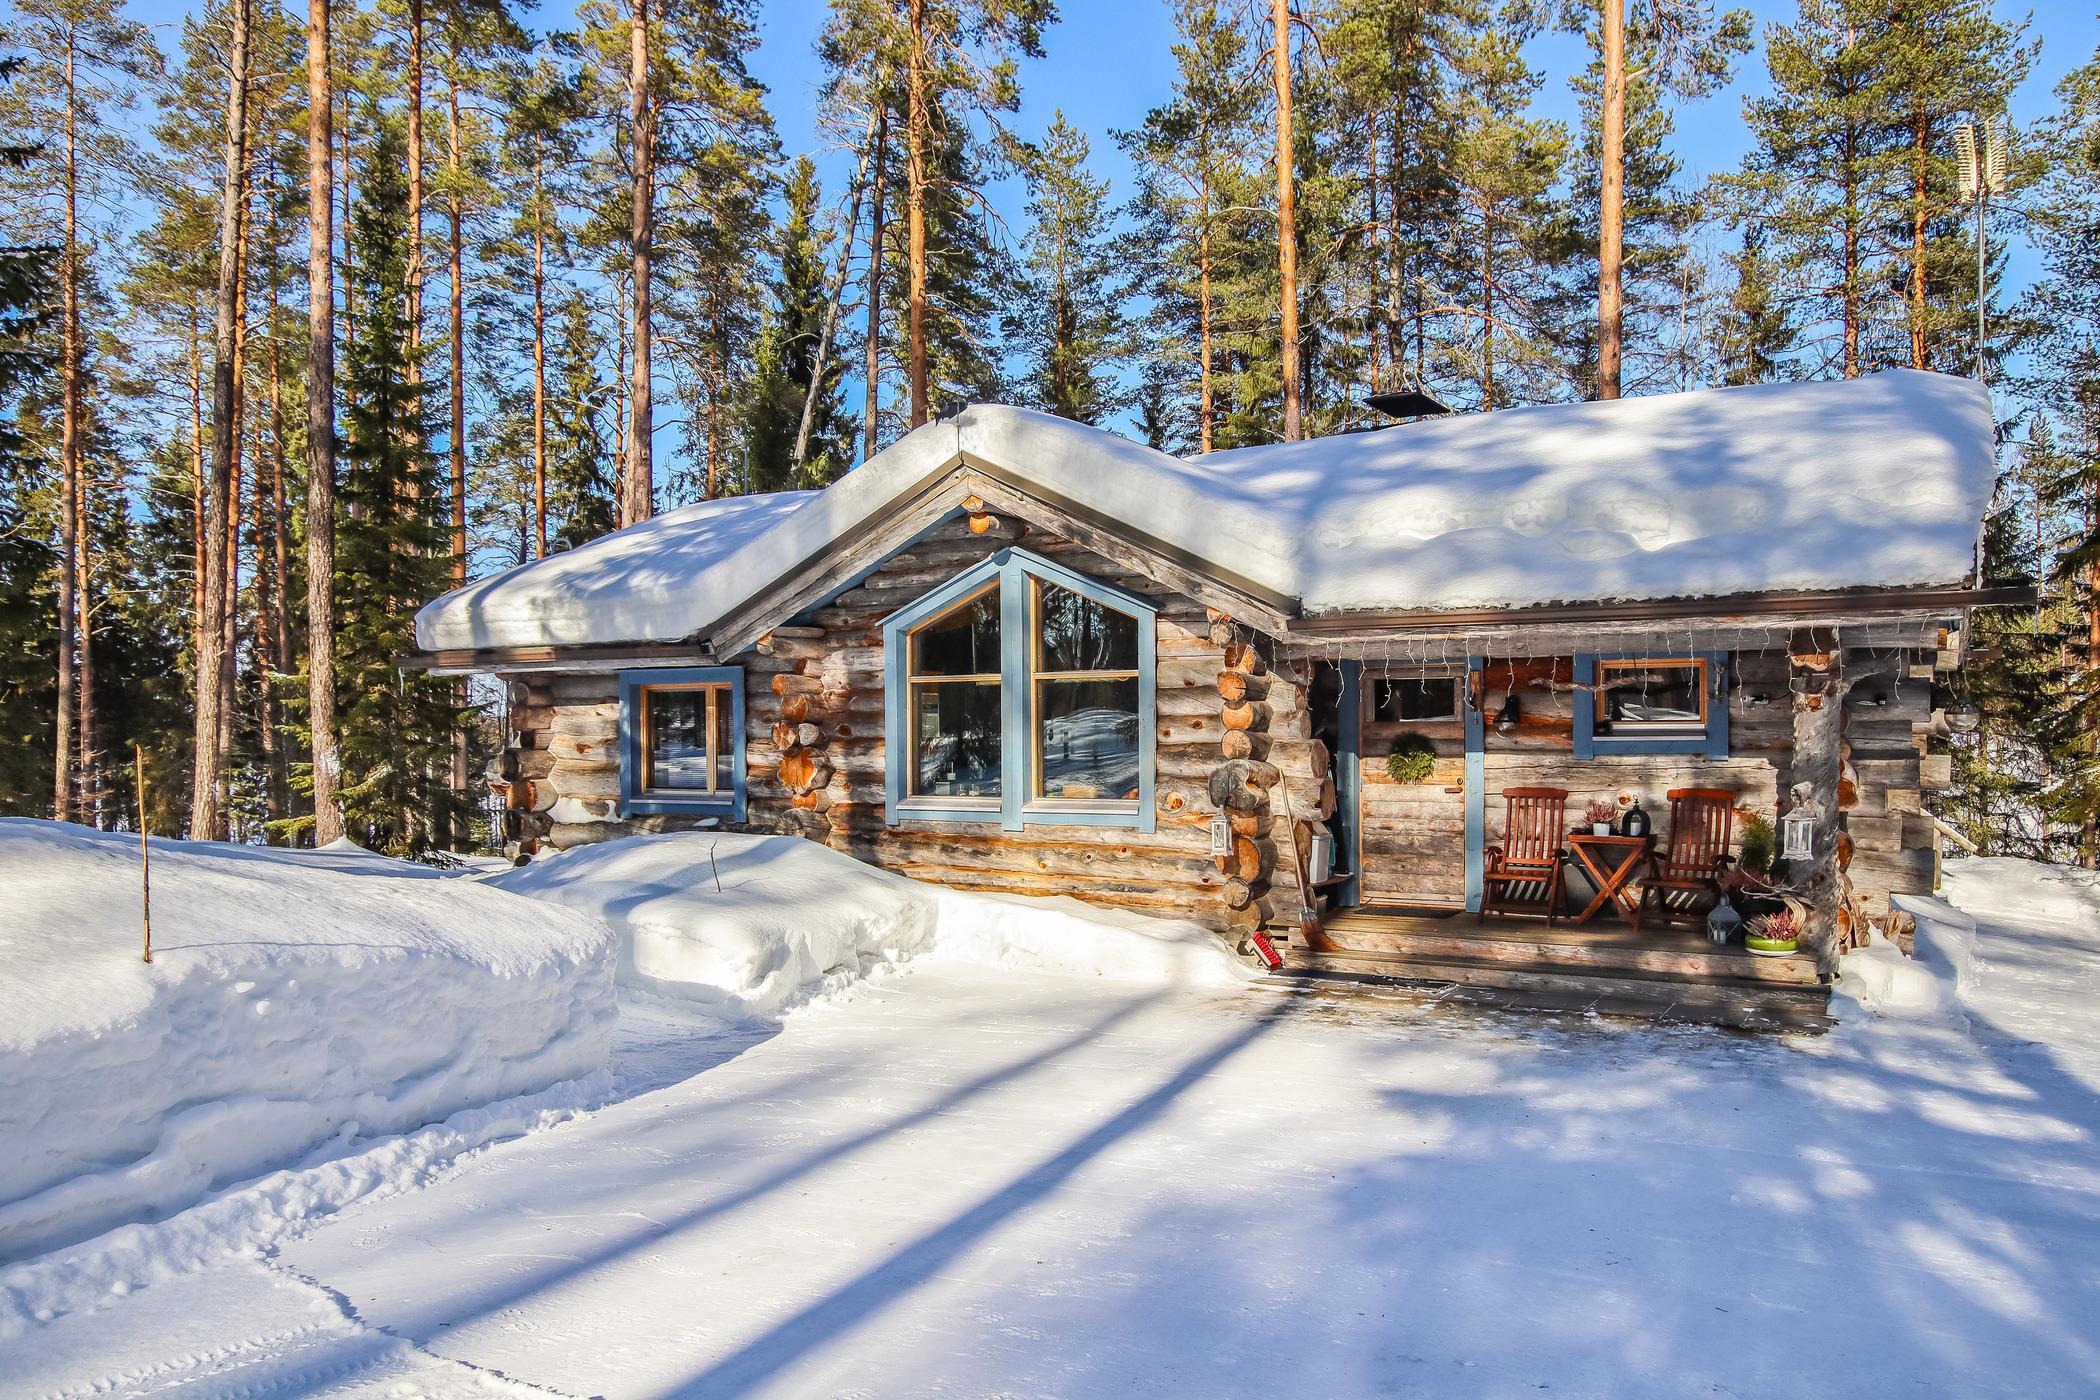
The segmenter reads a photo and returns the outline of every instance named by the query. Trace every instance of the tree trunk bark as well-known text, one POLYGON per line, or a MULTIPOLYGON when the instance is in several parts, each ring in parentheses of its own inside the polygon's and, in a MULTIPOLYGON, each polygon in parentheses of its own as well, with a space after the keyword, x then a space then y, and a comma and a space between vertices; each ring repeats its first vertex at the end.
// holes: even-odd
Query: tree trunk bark
POLYGON ((649 518, 653 511, 650 295, 653 224, 653 162, 655 114, 649 90, 650 70, 648 0, 633 0, 630 42, 630 117, 632 140, 632 208, 630 234, 633 311, 633 346, 630 397, 629 468, 623 485, 622 526, 649 518))
POLYGON ((74 815, 73 786, 75 712, 76 570, 81 528, 78 506, 78 484, 80 476, 81 348, 79 293, 77 93, 75 75, 77 43, 69 27, 64 61, 65 105, 64 243, 61 260, 61 430, 60 537, 57 567, 57 709, 54 734, 53 819, 68 822, 74 815))
POLYGON ((1621 397, 1621 365, 1624 312, 1622 277, 1624 186, 1624 138, 1627 85, 1624 32, 1625 0, 1602 0, 1602 55, 1603 77, 1600 132, 1600 202, 1598 380, 1597 397, 1609 401, 1621 397))
POLYGON ((867 314, 864 377, 864 429, 863 462, 877 455, 879 436, 881 339, 881 297, 884 272, 885 236, 886 153, 888 118, 887 94, 878 92, 874 149, 869 266, 867 277, 867 314))
POLYGON ((335 693, 333 592, 335 504, 334 346, 332 113, 332 73, 329 46, 329 0, 310 0, 306 39, 309 90, 308 153, 309 203, 309 359, 307 393, 307 425, 310 459, 307 490, 308 662, 316 846, 325 845, 344 835, 338 800, 341 778, 335 726, 335 693))
POLYGON ((928 420, 929 381, 926 336, 927 283, 925 198, 928 127, 924 0, 909 0, 909 52, 907 134, 907 206, 909 427, 916 429, 928 420))
POLYGON ((220 216, 220 246, 214 345, 212 460, 206 495, 204 618, 199 629, 200 650, 194 665, 197 695, 189 837, 195 841, 216 836, 221 765, 222 710, 228 699, 224 687, 225 619, 230 608, 228 588, 229 492, 237 443, 234 438, 241 239, 246 158, 249 21, 248 0, 236 0, 232 8, 220 216))
MULTIPOLYGON (((464 343, 463 196, 461 190, 463 160, 459 91, 460 52, 453 45, 447 87, 447 155, 451 189, 447 201, 449 299, 449 468, 452 581, 455 588, 464 585, 467 575, 467 493, 464 383, 467 372, 464 343)), ((449 776, 451 790, 463 805, 467 799, 469 779, 468 733, 464 724, 455 726, 449 776)), ((455 851, 468 848, 471 827, 462 807, 460 817, 450 826, 450 844, 455 851)), ((455 701, 463 712, 469 701, 467 682, 461 679, 455 689, 455 701)))
POLYGON ((1278 210, 1281 329, 1280 344, 1283 408, 1283 436, 1286 441, 1298 441, 1302 435, 1295 214, 1294 159, 1290 63, 1291 23, 1289 0, 1271 0, 1272 66, 1277 107, 1275 125, 1278 210))
POLYGON ((533 285, 533 398, 534 558, 544 558, 548 549, 546 502, 546 405, 544 212, 543 201, 544 152, 536 149, 534 166, 533 285))
POLYGON ((1842 756, 1841 640, 1833 629, 1811 629, 1796 633, 1791 643, 1794 694, 1793 745, 1789 771, 1790 811, 1806 811, 1816 819, 1808 870, 1789 869, 1790 884, 1805 887, 1806 917, 1800 940, 1826 967, 1835 962, 1838 914, 1842 897, 1837 861, 1839 846, 1839 784, 1842 756))
POLYGON ((96 740, 96 713, 93 659, 93 620, 95 593, 92 572, 94 540, 90 475, 83 463, 75 473, 77 537, 77 624, 79 657, 78 672, 78 735, 75 800, 77 821, 100 828, 104 826, 101 781, 96 740))
POLYGON ((1928 369, 1926 274, 1928 209, 1927 196, 1929 123, 1927 114, 1921 109, 1914 113, 1912 120, 1911 201, 1911 263, 1908 291, 1912 368, 1920 370, 1928 369))
MULTIPOLYGON (((422 347, 424 260, 423 256, 424 162, 423 103, 424 45, 424 0, 407 0, 408 25, 405 85, 407 168, 407 268, 405 278, 407 335, 411 352, 422 347)), ((410 385, 422 382, 421 358, 411 353, 406 373, 410 385)), ((346 214, 345 233, 349 231, 346 214)))

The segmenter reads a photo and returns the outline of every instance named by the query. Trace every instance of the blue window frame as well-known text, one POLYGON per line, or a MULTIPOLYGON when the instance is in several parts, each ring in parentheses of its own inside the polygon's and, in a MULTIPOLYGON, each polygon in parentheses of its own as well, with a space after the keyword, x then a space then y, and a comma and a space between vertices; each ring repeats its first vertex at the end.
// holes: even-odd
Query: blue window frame
POLYGON ((746 819, 744 673, 738 666, 626 670, 619 674, 621 815, 676 814, 711 815, 738 822, 746 819))
POLYGON ((1616 676, 1645 678, 1642 684, 1610 691, 1585 689, 1575 691, 1574 755, 1578 760, 1606 754, 1698 754, 1719 759, 1729 755, 1729 702, 1726 684, 1728 652, 1698 652, 1664 655, 1652 652, 1579 653, 1574 660, 1574 680, 1583 687, 1609 683, 1616 676))
POLYGON ((892 825, 902 822, 997 823, 1011 831, 1030 825, 1100 825, 1155 830, 1156 609, 1150 602, 1024 550, 1010 547, 990 556, 892 616, 884 624, 887 716, 886 819, 892 825))

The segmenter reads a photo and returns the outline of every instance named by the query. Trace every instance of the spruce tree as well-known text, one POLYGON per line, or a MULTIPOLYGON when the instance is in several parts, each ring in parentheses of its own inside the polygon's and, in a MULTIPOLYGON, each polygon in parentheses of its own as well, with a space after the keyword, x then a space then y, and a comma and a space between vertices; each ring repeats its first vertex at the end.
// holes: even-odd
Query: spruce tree
POLYGON ((594 322, 590 300, 582 289, 571 289, 560 308, 561 334, 554 348, 547 445, 548 513, 554 525, 554 548, 573 548, 616 529, 615 460, 601 424, 616 388, 603 377, 597 356, 603 333, 594 322))
POLYGON ((1121 308, 1127 292, 1115 255, 1108 200, 1109 183, 1088 171, 1089 144, 1085 135, 1070 125, 1059 110, 1042 143, 1025 161, 1031 189, 1021 312, 1015 319, 1015 345, 1026 365, 1023 381, 1026 402, 1059 416, 1095 424, 1120 407, 1124 398, 1115 380, 1115 364, 1128 352, 1121 308))
POLYGON ((336 655, 344 773, 342 799, 346 832, 362 845, 395 854, 420 855, 440 843, 461 808, 448 777, 455 731, 465 718, 450 681, 396 668, 396 659, 414 648, 413 613, 450 586, 449 535, 437 462, 430 452, 430 392, 442 387, 427 374, 416 376, 406 313, 409 240, 403 138, 397 122, 388 116, 374 132, 351 229, 360 312, 344 378, 343 509, 337 548, 336 594, 340 610, 336 655))
POLYGON ((783 192, 783 217, 776 237, 777 259, 770 302, 754 348, 742 405, 745 491, 772 491, 822 486, 842 475, 853 459, 855 428, 844 408, 842 386, 847 366, 843 357, 834 355, 827 360, 821 384, 815 383, 817 346, 826 307, 827 253, 832 242, 819 227, 821 196, 812 159, 804 155, 793 164, 783 192), (794 468, 794 447, 806 400, 814 397, 807 459, 800 474, 794 468))

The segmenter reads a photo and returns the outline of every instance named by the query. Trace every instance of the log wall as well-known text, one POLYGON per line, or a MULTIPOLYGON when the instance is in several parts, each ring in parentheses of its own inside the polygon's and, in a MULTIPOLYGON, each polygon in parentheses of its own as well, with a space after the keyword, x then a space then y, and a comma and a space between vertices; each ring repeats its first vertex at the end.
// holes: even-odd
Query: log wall
MULTIPOLYGON (((1279 821, 1285 780, 1297 816, 1315 819, 1333 812, 1326 746, 1312 739, 1304 677, 1286 664, 1279 670, 1239 626, 1202 605, 1046 530, 981 513, 937 527, 890 557, 860 583, 729 661, 745 671, 747 828, 800 835, 907 876, 963 888, 1036 895, 1060 894, 1245 932, 1261 919, 1295 920, 1298 903, 1290 829, 1279 821), (1155 603, 1156 620, 1156 831, 1037 824, 1009 833, 993 822, 885 825, 885 677, 881 629, 884 619, 990 554, 1014 544, 1155 603), (1211 818, 1229 812, 1234 840, 1225 857, 1211 855, 1211 818)), ((503 761, 518 773, 513 803, 521 809, 517 835, 560 848, 693 824, 689 817, 618 818, 616 679, 610 676, 544 674, 514 682, 513 745, 503 761)))

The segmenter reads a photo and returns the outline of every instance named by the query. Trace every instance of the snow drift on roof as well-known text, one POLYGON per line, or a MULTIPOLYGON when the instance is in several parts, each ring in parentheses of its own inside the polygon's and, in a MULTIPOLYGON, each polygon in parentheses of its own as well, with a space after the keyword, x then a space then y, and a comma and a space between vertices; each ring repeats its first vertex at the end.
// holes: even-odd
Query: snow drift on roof
POLYGON ((680 627, 679 618, 708 611, 692 602, 691 580, 700 570, 787 517, 818 493, 795 491, 722 498, 681 507, 576 547, 467 585, 422 608, 417 619, 418 644, 426 649, 588 644, 603 641, 682 640, 693 629, 680 627))
POLYGON ((697 635, 792 569, 879 524, 889 502, 965 460, 992 466, 1299 604, 1307 614, 1370 609, 1445 609, 1954 583, 1966 578, 1996 471, 1988 394, 1976 381, 1898 369, 1853 381, 1775 384, 1463 415, 1370 432, 1177 459, 1106 432, 1026 410, 990 405, 921 428, 821 493, 728 500, 687 508, 439 599, 418 615, 418 644, 427 649, 675 640, 697 635))

